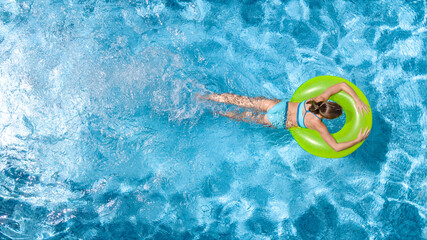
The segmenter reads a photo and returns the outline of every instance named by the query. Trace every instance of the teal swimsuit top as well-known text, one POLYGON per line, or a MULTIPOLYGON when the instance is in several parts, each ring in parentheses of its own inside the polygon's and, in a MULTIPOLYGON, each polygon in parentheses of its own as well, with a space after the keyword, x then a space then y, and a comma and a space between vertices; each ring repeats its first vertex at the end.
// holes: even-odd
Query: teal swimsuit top
POLYGON ((322 121, 322 119, 317 116, 317 115, 312 112, 308 111, 307 110, 305 106, 306 100, 302 102, 298 105, 297 114, 297 122, 298 126, 305 128, 307 128, 304 123, 304 120, 307 112, 309 112, 311 113, 322 121), (304 107, 304 111, 303 109, 304 107))

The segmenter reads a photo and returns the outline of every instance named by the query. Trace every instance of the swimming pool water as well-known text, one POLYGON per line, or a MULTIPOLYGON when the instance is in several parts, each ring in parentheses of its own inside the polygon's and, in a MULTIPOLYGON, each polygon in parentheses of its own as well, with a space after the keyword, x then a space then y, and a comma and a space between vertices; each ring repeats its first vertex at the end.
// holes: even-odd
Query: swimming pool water
POLYGON ((427 136, 426 85, 427 79, 426 0, 363 1, 347 0, 322 1, 310 0, 122 0, 0 0, 0 239, 390 239, 427 239, 427 181, 426 140, 427 136), (355 153, 340 159, 324 159, 313 156, 301 149, 288 132, 229 120, 218 116, 217 112, 233 107, 197 100, 196 93, 223 92, 286 99, 306 80, 319 75, 333 75, 343 77, 354 83, 365 93, 372 107, 373 125, 371 135, 355 153))

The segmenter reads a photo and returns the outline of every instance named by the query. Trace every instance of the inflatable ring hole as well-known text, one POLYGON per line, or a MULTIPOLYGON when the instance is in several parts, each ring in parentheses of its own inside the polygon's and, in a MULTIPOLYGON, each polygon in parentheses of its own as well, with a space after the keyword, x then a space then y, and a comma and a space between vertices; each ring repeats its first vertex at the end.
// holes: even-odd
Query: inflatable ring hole
POLYGON ((330 133, 333 134, 339 132, 344 126, 346 122, 346 115, 344 110, 343 113, 340 117, 339 117, 335 119, 329 120, 330 119, 326 119, 323 121, 327 127, 330 133))

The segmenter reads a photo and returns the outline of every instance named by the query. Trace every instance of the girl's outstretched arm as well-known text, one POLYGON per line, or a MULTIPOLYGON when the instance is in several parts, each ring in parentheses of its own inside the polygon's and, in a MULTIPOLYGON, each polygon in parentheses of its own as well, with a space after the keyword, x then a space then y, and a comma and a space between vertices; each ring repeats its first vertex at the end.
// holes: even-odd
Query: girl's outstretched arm
POLYGON ((316 127, 316 129, 320 134, 324 141, 336 152, 344 150, 351 147, 367 138, 371 130, 367 128, 364 130, 361 128, 357 138, 353 140, 345 142, 337 143, 333 136, 330 134, 326 126, 322 123, 316 127))
POLYGON ((369 112, 369 107, 361 100, 353 89, 347 83, 343 82, 342 81, 341 86, 342 90, 347 93, 352 97, 355 102, 357 111, 363 116, 365 110, 366 114, 370 113, 369 112))
POLYGON ((341 91, 345 92, 351 96, 355 102, 356 106, 356 108, 363 117, 364 112, 369 113, 369 107, 360 99, 356 93, 347 83, 343 82, 336 84, 326 89, 323 93, 313 99, 317 102, 322 101, 327 101, 330 97, 331 96, 341 91))

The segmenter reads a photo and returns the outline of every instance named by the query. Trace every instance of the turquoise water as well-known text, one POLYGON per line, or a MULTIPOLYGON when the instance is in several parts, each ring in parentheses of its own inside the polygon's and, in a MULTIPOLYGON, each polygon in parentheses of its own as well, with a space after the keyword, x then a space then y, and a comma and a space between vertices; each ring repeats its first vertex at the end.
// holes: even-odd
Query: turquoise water
POLYGON ((232 0, 122 0, 51 0, 0 0, 0 239, 356 239, 427 239, 427 169, 426 152, 427 120, 426 1, 386 1, 232 0), (300 148, 288 131, 231 121, 215 113, 232 107, 196 100, 195 93, 228 92, 251 96, 288 99, 303 82, 318 75, 333 75, 343 77, 356 84, 370 100, 374 122, 371 135, 355 153, 340 159, 323 159, 311 155, 300 148))

